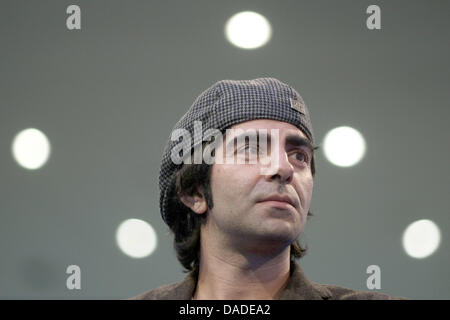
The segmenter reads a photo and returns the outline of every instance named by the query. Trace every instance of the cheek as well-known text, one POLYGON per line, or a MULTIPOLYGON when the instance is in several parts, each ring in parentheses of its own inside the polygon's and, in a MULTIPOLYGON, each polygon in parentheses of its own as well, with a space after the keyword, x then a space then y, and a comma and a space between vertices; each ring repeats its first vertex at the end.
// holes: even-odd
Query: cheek
POLYGON ((308 178, 307 184, 306 182, 305 189, 306 189, 308 194, 309 194, 309 199, 311 199, 314 185, 314 182, 312 176, 309 180, 308 178))
POLYGON ((311 201, 312 195, 314 184, 313 178, 312 177, 308 179, 305 185, 305 190, 307 194, 308 200, 308 204, 311 201))
POLYGON ((218 201, 235 201, 249 193, 251 190, 251 170, 245 170, 244 166, 240 165, 213 165, 211 173, 211 186, 213 197, 216 196, 218 201))
POLYGON ((297 178, 297 183, 295 188, 297 192, 300 199, 301 203, 304 208, 309 208, 310 203, 311 201, 314 183, 313 179, 311 175, 305 176, 300 174, 297 178))
POLYGON ((214 202, 227 201, 230 196, 230 190, 233 190, 234 186, 236 182, 232 173, 225 165, 214 165, 211 174, 211 186, 214 202))
POLYGON ((300 186, 300 188, 298 196, 300 197, 301 209, 300 213, 302 222, 302 229, 306 223, 311 202, 312 198, 313 185, 313 181, 312 179, 304 178, 306 180, 303 180, 300 186))

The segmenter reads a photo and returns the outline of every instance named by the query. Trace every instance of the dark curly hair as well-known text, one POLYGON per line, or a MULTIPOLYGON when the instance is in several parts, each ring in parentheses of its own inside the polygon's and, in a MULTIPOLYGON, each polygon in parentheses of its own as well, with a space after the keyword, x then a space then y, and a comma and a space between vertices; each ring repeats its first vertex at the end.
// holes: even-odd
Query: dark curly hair
MULTIPOLYGON (((196 214, 180 200, 180 195, 186 195, 191 196, 199 193, 200 190, 206 201, 208 209, 213 208, 213 202, 210 184, 211 169, 212 165, 204 163, 200 164, 184 164, 172 175, 172 183, 175 187, 170 194, 170 199, 168 207, 168 211, 172 215, 171 219, 170 228, 174 235, 174 247, 178 259, 184 268, 184 272, 193 272, 194 276, 198 276, 200 259, 200 228, 206 219, 206 215, 202 214, 196 214)), ((303 247, 298 239, 291 245, 290 256, 291 264, 305 255, 307 251, 307 246, 303 247)), ((311 171, 313 178, 315 174, 315 170, 314 151, 311 161, 311 171)), ((309 210, 307 216, 309 218, 314 214, 309 210)), ((314 147, 313 151, 319 148, 314 147)), ((203 148, 207 145, 204 143, 203 148)))

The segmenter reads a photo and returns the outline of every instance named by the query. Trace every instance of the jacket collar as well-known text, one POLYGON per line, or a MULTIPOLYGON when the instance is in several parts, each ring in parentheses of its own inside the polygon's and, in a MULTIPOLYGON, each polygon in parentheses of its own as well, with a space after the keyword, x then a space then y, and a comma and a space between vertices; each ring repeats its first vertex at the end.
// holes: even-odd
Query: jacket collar
MULTIPOLYGON (((291 266, 290 277, 280 296, 280 300, 315 300, 330 299, 332 295, 330 291, 324 286, 308 280, 300 267, 297 263, 292 263, 291 266)), ((165 290, 163 299, 178 300, 190 300, 193 296, 196 285, 196 278, 191 272, 180 282, 173 284, 169 290, 165 290)))
POLYGON ((291 274, 286 286, 281 293, 280 300, 317 300, 330 299, 332 295, 330 291, 323 286, 314 282, 308 280, 300 267, 298 263, 291 263, 291 274))

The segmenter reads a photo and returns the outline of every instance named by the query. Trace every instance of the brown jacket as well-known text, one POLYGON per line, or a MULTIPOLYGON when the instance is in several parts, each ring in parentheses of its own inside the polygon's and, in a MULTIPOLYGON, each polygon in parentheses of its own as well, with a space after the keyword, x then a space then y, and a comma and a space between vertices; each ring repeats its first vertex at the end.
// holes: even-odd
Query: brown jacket
MULTIPOLYGON (((406 298, 393 297, 382 293, 365 291, 359 291, 332 285, 326 285, 318 284, 308 280, 298 264, 294 264, 288 282, 281 295, 279 300, 402 300, 406 298)), ((179 282, 163 286, 143 293, 134 297, 129 300, 189 300, 192 298, 196 285, 195 277, 190 273, 185 279, 179 282)))

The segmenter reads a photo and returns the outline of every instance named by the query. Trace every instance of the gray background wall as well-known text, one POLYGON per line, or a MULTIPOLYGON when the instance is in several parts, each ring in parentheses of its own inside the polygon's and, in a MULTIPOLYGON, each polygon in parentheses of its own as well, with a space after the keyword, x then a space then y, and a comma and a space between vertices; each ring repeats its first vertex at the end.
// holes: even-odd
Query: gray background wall
POLYGON ((416 299, 450 299, 448 271, 450 267, 448 235, 450 228, 448 194, 450 183, 449 154, 450 84, 449 61, 450 1, 210 1, 2 1, 0 8, 0 299, 86 299, 125 298, 184 277, 172 249, 171 237, 159 216, 157 178, 161 153, 172 127, 201 92, 220 79, 250 79, 271 75, 289 84, 300 92, 308 105, 317 139, 321 140, 330 129, 342 125, 351 125, 364 134, 368 149, 364 160, 353 168, 341 169, 329 163, 320 151, 317 157, 317 172, 311 209, 315 215, 308 223, 303 238, 309 247, 309 254, 300 262, 307 276, 313 281, 366 290, 366 266, 373 264, 381 266, 381 292, 416 299), (257 50, 244 51, 230 45, 223 35, 224 24, 231 15, 244 10, 255 11, 267 16, 273 28, 273 37, 267 45, 257 50), (130 259, 118 249, 114 236, 118 224, 129 217, 147 220, 157 231, 159 246, 152 255, 144 259, 130 259), (48 162, 41 170, 30 171, 18 166, 11 154, 12 139, 19 131, 29 127, 39 128, 49 137, 53 152, 48 162), (434 220, 442 231, 442 241, 438 250, 427 259, 417 260, 406 255, 401 245, 401 233, 410 222, 424 218, 434 220), (365 27, 366 7, 377 3, 382 9, 382 30, 370 31, 365 27), (69 31, 66 27, 66 7, 71 4, 80 5, 82 13, 82 31, 69 31), (82 272, 82 290, 67 290, 65 269, 70 264, 80 265, 82 272))

